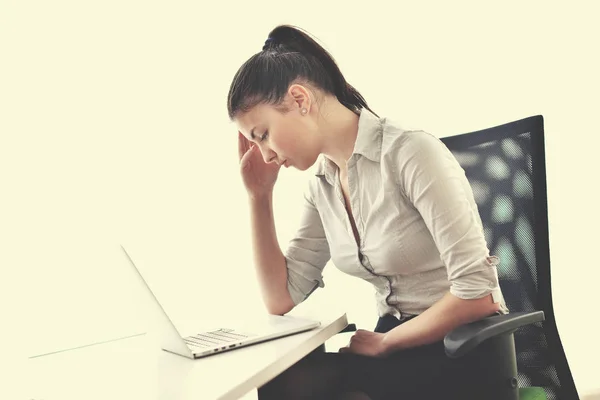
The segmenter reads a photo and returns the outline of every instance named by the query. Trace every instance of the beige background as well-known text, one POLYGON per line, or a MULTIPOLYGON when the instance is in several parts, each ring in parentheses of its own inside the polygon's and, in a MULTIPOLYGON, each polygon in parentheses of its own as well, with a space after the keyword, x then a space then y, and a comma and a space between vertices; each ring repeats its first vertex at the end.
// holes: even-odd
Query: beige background
MULTIPOLYGON (((235 3, 100 1, 2 2, 0 6, 0 160, 1 198, 0 241, 3 368, 24 380, 10 379, 15 391, 32 384, 16 368, 28 356, 141 332, 147 328, 148 306, 118 245, 130 243, 145 255, 144 269, 175 317, 198 316, 198 310, 214 315, 224 312, 244 313, 261 307, 250 259, 247 205, 238 172, 236 130, 226 116, 226 97, 233 74, 250 55, 259 51, 270 30, 279 23, 293 23, 310 31, 331 51, 347 78, 360 91, 378 114, 395 118, 408 127, 420 128, 442 136, 479 129, 538 114, 545 116, 551 251, 555 311, 560 333, 580 393, 600 390, 597 374, 600 351, 592 342, 598 337, 595 304, 599 278, 597 192, 598 129, 595 116, 599 108, 598 10, 594 2, 503 2, 501 6, 482 2, 384 2, 375 0, 361 3, 310 1, 247 1, 235 3)), ((325 286, 304 307, 317 310, 327 302, 347 309, 350 319, 371 330, 375 321, 371 288, 344 275, 328 265, 325 286)), ((283 169, 275 193, 277 229, 282 247, 294 232, 301 193, 310 174, 283 169)))

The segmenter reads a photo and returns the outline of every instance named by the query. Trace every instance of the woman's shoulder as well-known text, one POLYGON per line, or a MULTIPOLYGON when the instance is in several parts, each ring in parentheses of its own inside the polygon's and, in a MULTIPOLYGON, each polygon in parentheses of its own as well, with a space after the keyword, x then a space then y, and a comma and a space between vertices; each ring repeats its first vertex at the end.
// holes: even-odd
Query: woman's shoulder
POLYGON ((398 119, 388 116, 380 118, 383 129, 382 134, 382 157, 391 159, 397 162, 399 157, 404 160, 413 155, 419 156, 432 151, 437 153, 445 147, 440 139, 432 133, 424 129, 410 126, 398 119))

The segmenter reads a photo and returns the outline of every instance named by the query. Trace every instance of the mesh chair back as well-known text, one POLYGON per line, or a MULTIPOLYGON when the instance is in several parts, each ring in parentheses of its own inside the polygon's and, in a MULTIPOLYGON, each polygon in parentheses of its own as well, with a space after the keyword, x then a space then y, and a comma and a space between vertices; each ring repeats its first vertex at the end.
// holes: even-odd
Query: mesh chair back
POLYGON ((517 355, 518 381, 520 387, 543 387, 548 399, 578 399, 577 393, 555 323, 551 294, 544 137, 543 117, 538 115, 483 130, 446 137, 441 139, 453 153, 465 171, 474 193, 484 227, 485 236, 492 254, 500 258, 498 269, 500 284, 510 311, 544 311, 546 320, 542 323, 525 326, 515 332, 515 343, 517 355))

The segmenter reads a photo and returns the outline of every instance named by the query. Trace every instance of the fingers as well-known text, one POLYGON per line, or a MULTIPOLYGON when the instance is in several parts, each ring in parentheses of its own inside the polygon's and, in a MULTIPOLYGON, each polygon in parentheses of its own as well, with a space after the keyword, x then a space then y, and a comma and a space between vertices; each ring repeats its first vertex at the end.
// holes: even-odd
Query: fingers
POLYGON ((340 353, 360 353, 363 346, 355 341, 350 343, 344 347, 342 347, 337 351, 340 353))
POLYGON ((372 336, 372 332, 366 330, 360 329, 359 329, 355 331, 350 340, 352 341, 368 339, 372 336))
POLYGON ((243 135, 242 133, 238 131, 238 152, 240 161, 250 148, 251 148, 250 143, 243 135))
POLYGON ((374 333, 367 330, 359 329, 351 336, 348 344, 338 350, 341 353, 369 353, 372 346, 373 345, 374 333))
POLYGON ((248 161, 248 159, 252 157, 254 152, 256 151, 255 146, 251 146, 246 152, 242 154, 240 161, 240 164, 244 166, 249 164, 248 161))

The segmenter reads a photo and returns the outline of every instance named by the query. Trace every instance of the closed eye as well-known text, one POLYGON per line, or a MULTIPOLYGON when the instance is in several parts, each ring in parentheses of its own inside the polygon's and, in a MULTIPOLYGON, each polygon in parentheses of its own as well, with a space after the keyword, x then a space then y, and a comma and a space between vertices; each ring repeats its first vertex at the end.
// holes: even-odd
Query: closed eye
POLYGON ((261 141, 267 140, 266 139, 268 136, 268 131, 267 131, 261 136, 260 140, 261 138, 261 141))

